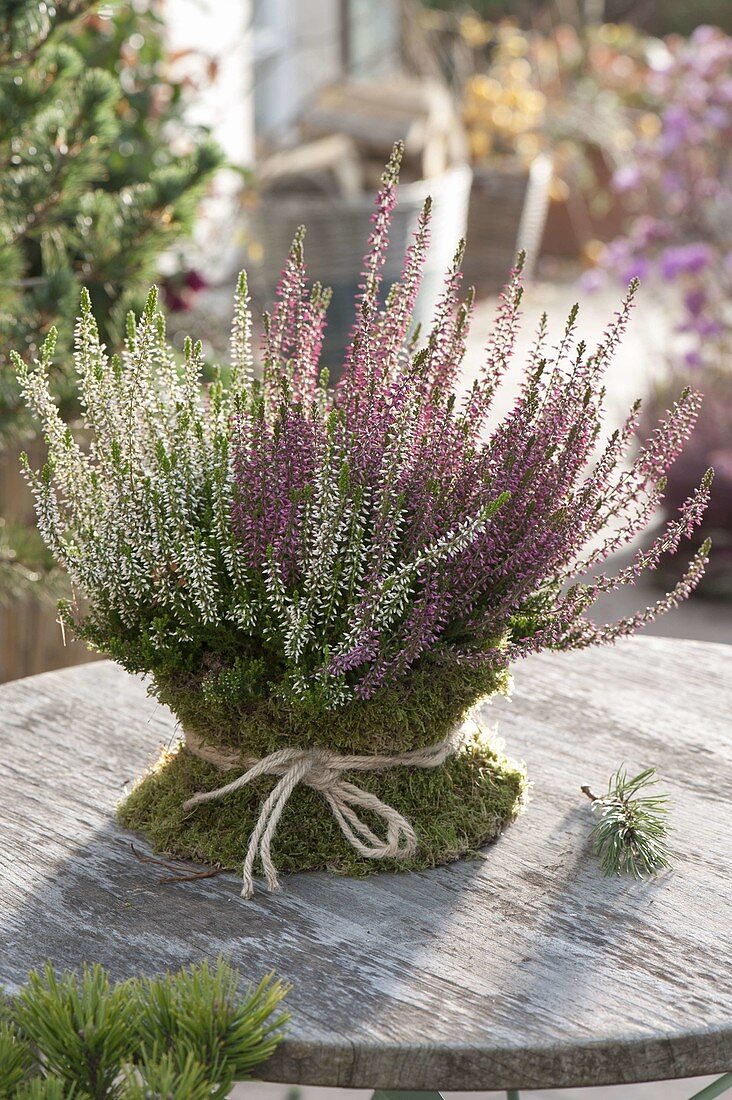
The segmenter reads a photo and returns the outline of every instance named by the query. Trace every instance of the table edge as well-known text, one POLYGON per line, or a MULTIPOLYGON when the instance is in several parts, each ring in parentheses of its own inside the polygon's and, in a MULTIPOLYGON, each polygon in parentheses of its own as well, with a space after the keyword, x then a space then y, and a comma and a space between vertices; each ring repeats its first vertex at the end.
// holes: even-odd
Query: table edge
POLYGON ((259 1079, 270 1082, 326 1087, 377 1088, 420 1090, 501 1091, 509 1089, 544 1089, 598 1087, 718 1075, 729 1072, 732 1061, 732 1024, 722 1029, 662 1036, 636 1037, 626 1041, 588 1040, 570 1047, 536 1044, 525 1047, 489 1047, 403 1044, 389 1048, 382 1043, 356 1043, 346 1039, 316 1043, 285 1037, 272 1058, 258 1072, 259 1079), (403 1070, 405 1061, 409 1067, 405 1076, 403 1070), (372 1071, 370 1062, 379 1062, 372 1071), (594 1058, 596 1065, 587 1070, 594 1058))

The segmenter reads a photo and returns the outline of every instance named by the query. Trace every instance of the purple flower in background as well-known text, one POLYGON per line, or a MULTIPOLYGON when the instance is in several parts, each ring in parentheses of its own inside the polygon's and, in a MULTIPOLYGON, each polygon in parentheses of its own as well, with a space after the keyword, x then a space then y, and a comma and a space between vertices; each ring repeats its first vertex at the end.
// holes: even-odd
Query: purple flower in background
POLYGON ((208 285, 207 280, 196 270, 191 270, 186 273, 184 281, 187 288, 195 292, 205 289, 208 285))
POLYGON ((684 304, 690 316, 694 318, 698 318, 707 304, 708 300, 706 292, 701 286, 687 292, 684 296, 684 304))
POLYGON ((719 33, 716 27, 705 24, 699 24, 693 31, 690 37, 691 44, 695 46, 704 46, 715 45, 719 38, 719 33))
POLYGON ((623 165, 615 171, 612 177, 612 185, 615 191, 620 194, 632 191, 639 187, 642 183, 642 175, 639 165, 632 163, 623 165))
POLYGON ((729 125, 729 111, 722 105, 708 107, 705 117, 705 122, 714 129, 723 130, 729 125))
POLYGON ((661 127, 657 137, 638 136, 629 164, 616 171, 615 184, 617 191, 632 190, 635 203, 644 207, 628 218, 626 233, 606 246, 600 264, 624 283, 630 273, 644 274, 642 258, 667 281, 684 283, 684 316, 678 320, 678 327, 698 339, 700 357, 712 361, 719 359, 721 343, 732 338, 729 303, 732 297, 732 168, 732 39, 715 27, 699 27, 688 41, 673 36, 666 40, 669 62, 650 74, 650 91, 659 102, 661 127))
POLYGON ((639 246, 646 247, 668 239, 670 232, 668 225, 657 218, 650 215, 640 215, 635 221, 633 227, 633 238, 639 246))
POLYGON ((636 280, 641 281, 647 277, 651 268, 651 264, 648 257, 640 253, 636 253, 629 259, 627 264, 622 269, 621 279, 626 285, 636 280))
POLYGON ((671 246, 663 250, 659 257, 659 269, 663 278, 670 281, 677 279, 681 275, 693 275, 698 274, 711 263, 713 254, 712 247, 704 242, 694 242, 687 245, 671 246))
POLYGON ((662 115, 663 128, 662 133, 662 143, 666 152, 671 152, 687 141, 692 137, 694 129, 694 121, 692 116, 684 107, 677 105, 671 105, 662 115))

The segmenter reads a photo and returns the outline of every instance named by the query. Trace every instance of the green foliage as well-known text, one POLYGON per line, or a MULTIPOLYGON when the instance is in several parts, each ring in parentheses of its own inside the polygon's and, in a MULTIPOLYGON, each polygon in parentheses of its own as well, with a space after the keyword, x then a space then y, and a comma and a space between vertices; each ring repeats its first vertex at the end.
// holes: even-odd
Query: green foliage
POLYGON ((160 978, 140 980, 136 1004, 136 1028, 143 1041, 143 1050, 147 1065, 152 1066, 165 1057, 181 1076, 192 1072, 195 1064, 206 1069, 209 1083, 214 1080, 219 1087, 208 1096, 226 1097, 235 1081, 249 1078, 257 1065, 271 1056, 278 1042, 281 1020, 272 1016, 282 992, 267 977, 241 1002, 237 1001, 238 975, 232 969, 221 965, 212 970, 205 961, 199 967, 160 978))
POLYGON ((47 1070, 70 1087, 79 1086, 83 1091, 100 1100, 107 1100, 115 1095, 115 1082, 121 1066, 133 1056, 135 1041, 133 1006, 128 988, 123 984, 112 986, 101 966, 85 967, 80 976, 67 972, 57 978, 49 962, 42 973, 31 972, 27 985, 18 996, 15 1006, 15 1017, 20 1031, 34 1047, 42 1051, 47 1070))
POLYGON ((6 1007, 6 1020, 0 1027, 0 1100, 148 1100, 152 1096, 189 1100, 227 1096, 235 1080, 249 1079, 254 1068, 273 1053, 287 1019, 278 1009, 286 990, 270 976, 240 998, 238 974, 220 958, 214 967, 205 962, 163 977, 135 979, 113 985, 100 966, 84 967, 81 973, 65 972, 57 977, 49 963, 41 973, 31 971, 27 986, 6 1007))
POLYGON ((666 795, 651 795, 642 793, 657 783, 655 767, 644 770, 630 779, 622 767, 610 778, 607 794, 596 798, 587 788, 582 788, 592 800, 592 807, 600 816, 592 831, 595 852, 599 856, 603 873, 608 876, 627 873, 638 879, 670 867, 670 854, 666 843, 669 831, 666 819, 668 799, 666 795))
POLYGON ((26 541, 23 537, 24 532, 21 528, 19 539, 15 537, 15 529, 9 529, 3 518, 0 516, 0 606, 8 601, 20 598, 34 589, 41 578, 41 570, 33 567, 23 555, 21 548, 26 541))
POLYGON ((163 4, 158 0, 146 0, 145 5, 124 3, 117 0, 112 4, 105 4, 102 10, 91 14, 76 28, 73 47, 83 56, 86 67, 103 70, 113 76, 120 89, 117 111, 119 131, 116 143, 110 148, 107 163, 107 179, 101 182, 101 187, 113 191, 145 179, 155 170, 171 163, 170 138, 202 139, 206 136, 183 124, 181 119, 185 98, 183 82, 172 79, 167 61, 162 13, 163 4))
MULTIPOLYGON (((0 436, 19 430, 19 401, 14 376, 6 361, 9 348, 33 355, 53 322, 76 309, 81 282, 88 287, 105 342, 118 342, 127 308, 140 305, 160 253, 189 228, 203 187, 219 161, 219 153, 204 140, 184 156, 175 155, 163 136, 165 112, 148 123, 140 118, 139 111, 154 106, 143 90, 164 84, 153 63, 136 75, 143 89, 135 124, 142 135, 136 146, 129 139, 131 105, 123 92, 108 46, 103 68, 95 68, 78 48, 93 53, 103 35, 98 24, 88 22, 79 38, 80 22, 97 6, 90 0, 40 5, 33 0, 0 0, 0 251, 0 436), (154 160, 144 154, 144 141, 159 145, 154 160), (123 155, 128 146, 136 156, 126 163, 123 155)), ((74 407, 62 367, 56 374, 56 385, 68 414, 74 407)), ((122 19, 125 29, 131 31, 132 6, 122 19)))
MULTIPOLYGON (((509 681, 508 671, 447 665, 425 657, 400 679, 384 686, 369 699, 351 699, 334 712, 283 699, 272 693, 255 696, 244 691, 245 686, 234 676, 234 684, 242 687, 242 695, 231 693, 232 674, 227 670, 196 675, 167 677, 156 672, 156 696, 174 711, 184 728, 202 739, 257 755, 265 755, 294 743, 301 747, 322 746, 337 752, 402 752, 424 747, 444 739, 480 697, 506 691, 509 681)), ((276 666, 272 663, 267 670, 269 679, 274 679, 276 666)))
POLYGON ((16 1027, 9 1021, 3 1021, 0 1025, 0 1099, 15 1096, 22 1083, 27 1080, 32 1070, 34 1061, 29 1043, 19 1035, 16 1027))
POLYGON ((91 1100, 89 1095, 73 1087, 68 1086, 62 1079, 55 1077, 36 1077, 31 1079, 13 1094, 13 1100, 91 1100))
POLYGON ((145 1055, 136 1070, 130 1073, 124 1089, 124 1100, 151 1100, 151 1097, 160 1097, 166 1100, 209 1100, 213 1094, 211 1088, 210 1077, 202 1065, 190 1054, 181 1060, 174 1057, 170 1052, 159 1058, 152 1059, 145 1055))

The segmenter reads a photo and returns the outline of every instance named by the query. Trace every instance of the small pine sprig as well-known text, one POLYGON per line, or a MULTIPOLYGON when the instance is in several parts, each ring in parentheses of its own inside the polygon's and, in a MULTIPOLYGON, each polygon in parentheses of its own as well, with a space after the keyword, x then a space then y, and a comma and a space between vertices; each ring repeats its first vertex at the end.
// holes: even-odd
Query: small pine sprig
POLYGON ((12 1100, 90 1100, 89 1094, 83 1093, 73 1087, 69 1087, 63 1079, 57 1077, 51 1078, 33 1077, 12 1094, 12 1100))
POLYGON ((177 1059, 173 1053, 168 1052, 158 1059, 146 1054, 139 1065, 130 1074, 124 1085, 122 1096, 123 1100, 148 1100, 152 1097, 164 1097, 168 1100, 210 1100, 213 1094, 209 1076, 190 1051, 183 1059, 177 1059))
POLYGON ((271 1056, 281 1039, 283 1027, 289 1017, 278 1009, 287 989, 270 974, 243 997, 239 994, 240 976, 232 967, 220 959, 214 967, 206 961, 173 974, 137 980, 137 996, 133 1000, 138 1035, 148 1074, 162 1063, 162 1069, 156 1070, 163 1076, 176 1070, 185 1079, 189 1075, 193 1081, 196 1067, 205 1068, 209 1097, 225 1099, 236 1081, 250 1079, 256 1067, 271 1056), (165 1059, 168 1053, 172 1060, 169 1066, 165 1059))
POLYGON ((21 1037, 42 1054, 42 1063, 49 1076, 58 1078, 69 1090, 75 1088, 92 1097, 112 1098, 121 1066, 131 1058, 134 1050, 134 1015, 128 989, 123 983, 114 987, 101 966, 84 967, 82 973, 66 972, 58 976, 49 962, 42 972, 32 971, 13 1005, 13 1019, 21 1037))
POLYGON ((591 832, 595 854, 599 857, 602 870, 605 876, 630 874, 637 880, 671 867, 670 854, 667 844, 669 829, 666 818, 668 810, 668 799, 667 795, 643 793, 657 783, 655 767, 648 767, 630 779, 622 766, 610 779, 607 794, 597 797, 586 784, 581 789, 592 802, 592 809, 600 815, 591 832))

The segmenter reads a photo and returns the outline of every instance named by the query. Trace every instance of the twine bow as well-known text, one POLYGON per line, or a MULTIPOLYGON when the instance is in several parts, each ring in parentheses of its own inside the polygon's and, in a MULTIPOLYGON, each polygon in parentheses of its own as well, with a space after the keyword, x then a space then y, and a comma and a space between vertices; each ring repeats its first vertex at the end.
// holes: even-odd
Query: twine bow
POLYGON ((362 856, 374 859, 394 858, 404 859, 414 855, 417 845, 414 829, 403 815, 370 792, 343 778, 343 772, 381 770, 398 766, 437 767, 456 751, 461 738, 457 735, 431 746, 398 755, 342 756, 322 748, 305 749, 284 748, 258 760, 236 757, 201 743, 197 737, 188 733, 185 744, 191 752, 225 770, 243 762, 250 766, 243 774, 228 784, 209 792, 199 792, 183 804, 186 812, 201 804, 220 799, 244 787, 262 775, 275 775, 280 777, 261 808, 257 823, 251 834, 243 867, 243 897, 249 899, 254 893, 253 871, 255 860, 259 856, 269 891, 279 889, 279 881, 271 856, 272 839, 285 806, 295 787, 301 783, 321 792, 342 832, 353 848, 362 856), (386 838, 381 840, 359 816, 356 809, 368 809, 386 823, 386 838))

